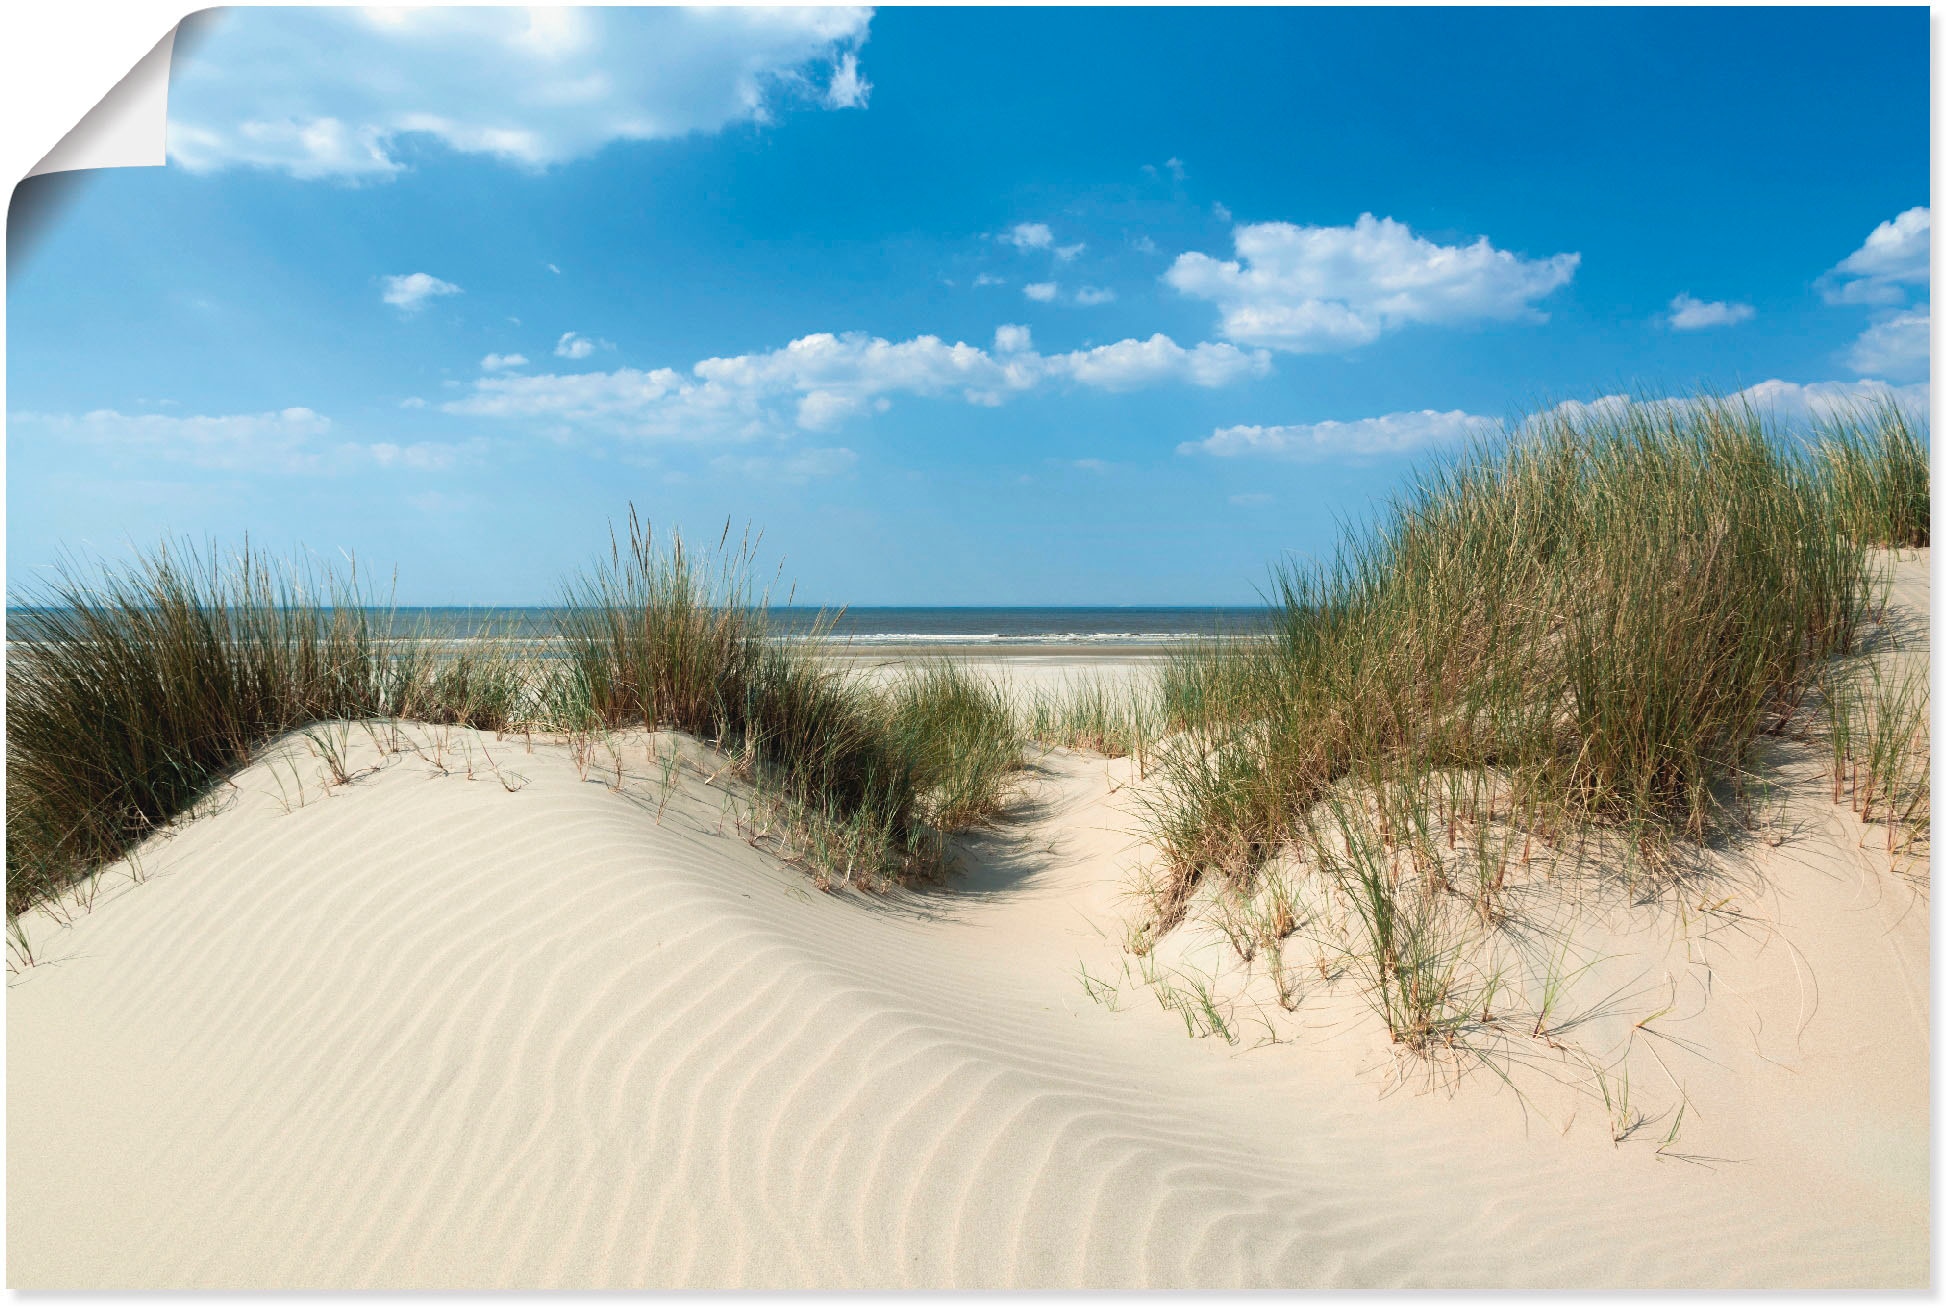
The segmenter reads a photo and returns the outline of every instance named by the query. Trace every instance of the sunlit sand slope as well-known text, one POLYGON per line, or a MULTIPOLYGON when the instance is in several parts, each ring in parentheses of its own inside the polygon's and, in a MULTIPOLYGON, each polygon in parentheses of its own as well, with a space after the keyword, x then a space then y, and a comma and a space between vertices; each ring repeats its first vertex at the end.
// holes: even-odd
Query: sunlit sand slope
POLYGON ((725 812, 723 791, 693 770, 666 787, 643 736, 620 741, 621 786, 605 753, 583 774, 564 747, 452 732, 390 757, 354 728, 346 784, 324 787, 318 748, 297 739, 251 768, 204 814, 146 848, 139 882, 115 869, 69 925, 41 915, 24 923, 34 956, 8 991, 8 1282, 19 1287, 1924 1285, 1928 1280, 1927 895, 1856 848, 1855 821, 1835 810, 1769 855, 1780 931, 1717 962, 1716 1080, 1696 1087, 1698 1150, 1737 1160, 1704 1167, 1610 1140, 1597 1102, 1563 1131, 1478 1074, 1451 1093, 1398 1088, 1374 1024, 1331 1021, 1272 1046, 1193 1039, 1139 987, 1092 1003, 1079 975, 1119 975, 1120 886, 1138 848, 1126 765, 1056 753, 1028 783, 1034 806, 1010 834, 975 845, 953 891, 886 900, 817 892, 725 812))

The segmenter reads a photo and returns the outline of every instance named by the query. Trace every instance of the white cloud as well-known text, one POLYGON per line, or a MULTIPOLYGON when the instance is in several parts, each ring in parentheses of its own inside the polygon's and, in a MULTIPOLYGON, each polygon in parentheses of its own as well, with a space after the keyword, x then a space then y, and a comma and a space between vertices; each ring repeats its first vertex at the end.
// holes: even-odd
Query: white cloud
POLYGON ((1141 253, 1148 254, 1153 254, 1157 253, 1158 248, 1152 238, 1145 234, 1138 234, 1130 239, 1129 243, 1132 248, 1141 253))
POLYGON ((1848 358, 1851 367, 1861 375, 1897 378, 1930 377, 1930 306, 1923 304, 1913 309, 1897 313, 1870 326, 1851 347, 1848 358))
POLYGON ((1076 291, 1074 299, 1078 305, 1091 306, 1111 302, 1117 297, 1112 289, 1084 286, 1076 291))
POLYGON ((227 472, 314 473, 339 474, 374 465, 381 468, 432 469, 450 467, 462 455, 476 451, 480 445, 326 443, 334 428, 331 419, 308 408, 294 407, 254 414, 200 415, 126 414, 105 408, 80 415, 20 412, 9 415, 9 425, 17 440, 48 440, 89 445, 115 455, 154 459, 227 472))
POLYGON ((1819 278, 1818 287, 1829 303, 1892 305, 1904 303, 1908 287, 1929 285, 1930 239, 1930 209, 1916 206, 1881 224, 1866 237, 1863 245, 1819 278))
POLYGON ((1667 320, 1670 327, 1677 330, 1694 330, 1733 325, 1749 320, 1756 312, 1749 304, 1730 302, 1714 302, 1699 300, 1685 292, 1679 294, 1670 302, 1667 320))
MULTIPOLYGON (((1396 454, 1502 436, 1507 431, 1502 421, 1457 410, 1443 412, 1427 409, 1354 420, 1271 426, 1248 425, 1219 428, 1204 440, 1185 442, 1177 447, 1180 454, 1312 460, 1341 456, 1396 454)), ((1922 415, 1928 410, 1930 391, 1926 382, 1897 386, 1881 381, 1796 383, 1772 379, 1722 397, 1731 404, 1746 403, 1770 423, 1801 429, 1818 420, 1845 413, 1860 406, 1889 401, 1922 415)), ((1527 430, 1556 417, 1575 423, 1615 417, 1633 408, 1662 409, 1692 403, 1682 398, 1637 401, 1617 393, 1589 401, 1569 400, 1523 420, 1515 430, 1527 430)), ((1232 497, 1232 503, 1258 502, 1253 496, 1232 497)))
POLYGON ((1326 421, 1310 424, 1267 426, 1235 426, 1217 429, 1206 440, 1184 443, 1177 448, 1183 454, 1203 453, 1219 457, 1264 456, 1291 459, 1315 459, 1341 455, 1370 455, 1399 453, 1496 434, 1502 430, 1499 421, 1459 411, 1440 412, 1428 409, 1348 421, 1326 421))
POLYGON ((407 409, 421 409, 425 407, 427 402, 423 397, 412 396, 402 399, 399 403, 399 407, 407 409))
POLYGON ((1054 233, 1047 224, 1039 222, 1024 222, 1016 224, 996 238, 1023 252, 1041 250, 1050 251, 1059 262, 1070 262, 1086 250, 1086 242, 1077 242, 1056 247, 1054 233))
POLYGON ((322 7, 207 10, 191 21, 208 29, 199 43, 180 42, 169 107, 168 150, 171 161, 198 173, 239 166, 280 170, 302 179, 381 180, 403 170, 401 138, 420 133, 462 153, 485 154, 520 166, 543 167, 590 155, 613 141, 670 139, 744 122, 767 122, 791 102, 846 108, 865 104, 870 87, 857 68, 856 48, 867 36, 871 11, 863 8, 462 8, 344 9, 322 7))
POLYGON ((872 86, 859 72, 855 52, 847 51, 842 55, 830 80, 825 97, 825 104, 832 109, 862 108, 866 105, 872 86))
POLYGON ((1128 339, 1109 345, 1048 357, 1045 361, 1052 371, 1071 377, 1082 384, 1117 392, 1166 381, 1185 381, 1204 387, 1221 387, 1247 378, 1269 375, 1270 355, 1262 349, 1248 354, 1228 344, 1202 343, 1187 349, 1159 332, 1146 340, 1128 339))
POLYGON ((611 343, 604 340, 585 337, 573 331, 562 334, 553 351, 557 356, 572 360, 584 359, 590 356, 599 348, 613 348, 611 343))
POLYGON ((504 354, 488 353, 481 361, 481 368, 486 371, 499 371, 524 366, 530 361, 524 356, 517 353, 504 354))
POLYGON ((784 437, 795 431, 831 431, 869 410, 884 410, 893 396, 958 394, 967 403, 992 406, 1024 392, 1060 382, 1114 391, 1173 382, 1216 388, 1270 371, 1268 352, 1247 353, 1232 345, 1205 343, 1186 348, 1161 335, 1062 354, 1035 353, 1027 328, 1009 324, 997 330, 993 352, 927 335, 896 343, 862 334, 806 336, 768 353, 706 359, 686 371, 668 368, 553 375, 507 375, 478 378, 468 394, 443 406, 447 413, 533 421, 557 435, 586 431, 645 440, 717 442, 784 437))
POLYGON ((1898 386, 1872 379, 1848 382, 1795 383, 1772 379, 1744 389, 1732 397, 1748 402, 1760 413, 1778 422, 1797 424, 1847 413, 1857 408, 1885 402, 1895 403, 1920 416, 1929 412, 1930 390, 1927 381, 1898 386))
POLYGON ((1171 157, 1165 161, 1164 167, 1168 169, 1175 180, 1180 181, 1184 179, 1186 174, 1185 166, 1179 158, 1171 157))
POLYGON ((384 277, 383 300, 407 313, 417 312, 432 298, 463 293, 460 287, 423 272, 384 277))
POLYGON ((557 265, 551 262, 544 265, 550 272, 556 275, 560 275, 561 271, 557 265))
POLYGON ((1212 214, 1219 222, 1228 223, 1233 220, 1232 211, 1220 201, 1212 203, 1211 210, 1212 214))
POLYGON ((1546 320, 1532 304, 1570 281, 1580 257, 1575 253, 1530 260, 1492 247, 1485 237, 1468 246, 1442 246, 1414 235, 1406 225, 1366 214, 1349 227, 1305 227, 1282 223, 1246 225, 1234 229, 1236 260, 1221 261, 1197 252, 1181 254, 1163 278, 1181 293, 1215 302, 1221 313, 1222 334, 1233 341, 1297 352, 1339 351, 1368 343, 1385 331, 1410 323, 1444 324, 1497 319, 1546 320))
POLYGON ((1004 285, 1006 279, 1001 277, 982 272, 975 277, 973 284, 976 288, 993 285, 1004 285))
MULTIPOLYGON (((1770 379, 1721 397, 1730 404, 1748 404, 1759 416, 1777 425, 1802 428, 1815 421, 1881 402, 1893 402, 1919 415, 1928 411, 1930 391, 1926 381, 1901 386, 1874 379, 1801 383, 1770 379)), ((1526 428, 1555 415, 1582 422, 1592 417, 1612 417, 1632 408, 1656 410, 1687 406, 1691 401, 1680 397, 1639 401, 1617 393, 1586 402, 1568 400, 1523 421, 1526 428)))
MULTIPOLYGON (((1552 418, 1562 418, 1574 423, 1585 423, 1598 418, 1612 418, 1639 402, 1624 394, 1611 394, 1598 397, 1591 401, 1570 400, 1561 402, 1540 413, 1528 416, 1518 425, 1522 429, 1531 429, 1552 418)), ((1658 406, 1668 401, 1650 402, 1658 406)))
POLYGON ((1038 302, 1051 302, 1056 296, 1058 292, 1058 283, 1048 282, 1027 284, 1023 289, 1027 297, 1038 302))
POLYGON ((1051 230, 1045 223, 1023 222, 1016 225, 1007 232, 1002 234, 999 239, 1013 245, 1022 251, 1051 248, 1054 238, 1051 230))
POLYGON ((803 396, 798 403, 796 413, 797 427, 812 431, 834 430, 846 419, 863 410, 866 397, 837 391, 813 390, 803 396))

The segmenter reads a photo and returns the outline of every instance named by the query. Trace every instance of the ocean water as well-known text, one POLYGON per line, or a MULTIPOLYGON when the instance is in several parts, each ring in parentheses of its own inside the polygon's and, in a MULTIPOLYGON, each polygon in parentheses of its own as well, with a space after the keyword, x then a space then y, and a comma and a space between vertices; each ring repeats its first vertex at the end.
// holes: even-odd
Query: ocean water
MULTIPOLYGON (((833 639, 853 645, 1090 646, 1142 645, 1188 641, 1216 635, 1240 635, 1263 629, 1271 611, 1261 607, 966 607, 870 606, 836 610, 796 606, 771 609, 773 628, 786 637, 805 637, 822 625, 833 639)), ((554 633, 558 609, 550 607, 403 607, 374 613, 377 627, 401 633, 461 642, 491 635, 544 640, 554 633)), ((8 610, 8 639, 31 639, 33 611, 8 610)))
MULTIPOLYGON (((824 615, 832 636, 858 643, 1021 643, 1038 644, 1148 642, 1190 639, 1262 629, 1270 611, 1261 608, 1209 607, 862 607, 824 615)), ((779 625, 788 631, 805 632, 820 617, 814 609, 773 610, 779 625)))
MULTIPOLYGON (((772 626, 784 636, 803 637, 822 627, 831 638, 856 645, 1097 645, 1166 643, 1224 634, 1242 634, 1262 628, 1270 611, 1260 607, 967 607, 872 606, 832 609, 792 606, 771 609, 772 626)), ((542 638, 553 632, 556 609, 400 608, 393 617, 396 631, 423 631, 448 639, 467 639, 489 632, 542 638)))

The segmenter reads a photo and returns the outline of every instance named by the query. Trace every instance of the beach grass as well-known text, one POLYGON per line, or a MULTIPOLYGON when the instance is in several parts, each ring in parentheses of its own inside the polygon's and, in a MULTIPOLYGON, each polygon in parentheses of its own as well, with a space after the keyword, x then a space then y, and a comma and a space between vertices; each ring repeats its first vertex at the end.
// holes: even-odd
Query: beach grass
MULTIPOLYGON (((1464 901, 1484 929, 1494 924, 1511 851, 1592 831, 1627 854, 1625 874, 1654 880, 1678 866, 1680 845, 1708 845, 1738 829, 1754 743, 1792 722, 1826 661, 1852 650, 1876 583, 1868 546, 1925 543, 1927 457, 1922 427, 1890 405, 1820 425, 1807 441, 1776 430, 1748 405, 1707 397, 1552 411, 1518 426, 1511 438, 1430 468, 1369 527, 1349 532, 1330 562, 1276 571, 1279 611, 1272 639, 1216 642, 1172 658, 1159 685, 1169 742, 1158 754, 1160 784, 1147 801, 1160 867, 1149 879, 1148 940, 1182 922, 1204 885, 1244 899, 1287 852, 1327 876, 1362 927, 1370 986, 1396 1039, 1418 1047, 1466 1018, 1453 916, 1432 906, 1437 897, 1464 901)), ((1863 771, 1858 807, 1914 830, 1930 824, 1910 785, 1916 692, 1878 686, 1837 698, 1863 771)))
POLYGON ((1161 706, 1143 681, 1124 682, 1099 675, 1079 674, 1065 679, 1058 687, 1032 687, 1018 709, 1028 738, 1041 745, 1093 752, 1112 758, 1133 757, 1141 760, 1162 732, 1161 706))
POLYGON ((1860 659, 1851 666, 1832 668, 1819 680, 1823 703, 1822 728, 1833 803, 1846 802, 1867 828, 1875 823, 1881 828, 1887 853, 1904 853, 1930 837, 1930 763, 1928 670, 1923 666, 1886 666, 1860 659))
POLYGON ((1922 424, 1898 405, 1888 400, 1839 412, 1816 424, 1813 446, 1823 466, 1821 478, 1846 529, 1853 539, 1888 548, 1912 548, 1929 546, 1930 490, 1929 441, 1922 438, 1922 424))
POLYGON ((884 689, 866 685, 824 656, 822 626, 805 639, 773 639, 767 595, 753 585, 752 544, 700 554, 672 536, 665 547, 633 514, 605 560, 570 582, 548 658, 530 641, 488 632, 455 646, 423 630, 401 632, 356 580, 322 567, 286 568, 247 548, 233 557, 169 544, 123 568, 65 565, 48 585, 15 599, 7 673, 8 913, 17 913, 120 856, 187 810, 275 738, 322 723, 384 720, 565 733, 575 740, 631 726, 686 732, 731 754, 790 834, 789 849, 824 879, 872 887, 936 873, 946 864, 945 835, 992 819, 1007 803, 1022 741, 998 689, 949 664, 884 689))
POLYGON ((71 559, 12 611, 8 660, 7 803, 8 908, 11 914, 127 851, 158 826, 185 811, 266 742, 323 720, 410 716, 424 720, 493 726, 509 711, 508 659, 477 655, 440 667, 419 638, 396 636, 357 581, 319 567, 283 567, 247 547, 233 557, 169 544, 124 569, 88 568, 71 559))
MULTIPOLYGON (((121 569, 65 567, 34 593, 15 597, 8 674, 8 911, 13 912, 126 852, 280 735, 322 722, 383 719, 585 734, 633 728, 683 731, 733 755, 781 820, 794 852, 826 878, 870 887, 928 875, 944 866, 946 835, 998 819, 1012 798, 1027 741, 1132 757, 1160 772, 1145 801, 1161 864, 1148 938, 1175 926, 1208 879, 1247 891, 1283 851, 1298 850, 1320 867, 1362 867, 1344 824, 1318 821, 1326 806, 1363 814, 1371 797, 1411 795, 1444 832, 1517 832, 1524 848, 1597 826, 1637 852, 1636 870, 1656 874, 1678 842, 1707 842, 1735 827, 1752 744, 1793 720, 1831 657, 1852 649, 1874 582, 1867 547, 1927 542, 1929 452, 1924 424, 1889 403, 1826 420, 1796 442, 1744 404, 1707 397, 1548 411, 1502 442, 1434 466, 1324 563, 1277 570, 1271 629, 1182 648, 1149 680, 1079 679, 1012 704, 1003 690, 948 659, 876 686, 828 656, 829 622, 785 639, 773 626, 749 537, 699 552, 631 517, 602 560, 569 582, 548 649, 505 635, 449 644, 396 626, 358 578, 169 544, 121 569)), ((1930 824, 1913 783, 1915 689, 1832 684, 1825 693, 1836 768, 1864 771, 1861 811, 1909 834, 1930 824)), ((1492 923, 1512 833, 1494 853, 1500 872, 1468 872, 1474 913, 1492 923)), ((1414 822, 1389 801, 1374 806, 1379 848, 1392 849, 1414 822)))
POLYGON ((1025 739, 1002 687, 952 659, 932 659, 886 689, 886 727, 898 753, 911 760, 921 814, 936 827, 953 832, 989 823, 1001 816, 1014 795, 1014 780, 1023 766, 1025 739))
POLYGON ((886 689, 869 685, 826 656, 829 619, 790 640, 774 638, 769 591, 757 587, 751 538, 730 547, 727 528, 715 551, 697 552, 675 535, 663 546, 631 511, 626 538, 614 537, 608 559, 571 583, 557 618, 565 654, 544 697, 543 719, 570 728, 593 725, 681 730, 739 755, 763 790, 774 797, 811 864, 847 883, 872 886, 935 873, 944 865, 943 835, 988 819, 998 810, 1020 753, 1010 717, 997 693, 954 666, 940 666, 886 689))

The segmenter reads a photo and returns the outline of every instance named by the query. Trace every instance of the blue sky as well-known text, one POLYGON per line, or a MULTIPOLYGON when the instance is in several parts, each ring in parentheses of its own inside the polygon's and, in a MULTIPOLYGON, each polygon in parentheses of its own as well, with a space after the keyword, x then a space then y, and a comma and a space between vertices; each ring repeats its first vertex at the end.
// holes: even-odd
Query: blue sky
POLYGON ((1407 10, 219 11, 181 43, 171 87, 169 167, 93 173, 9 283, 7 575, 15 591, 68 548, 115 556, 166 534, 356 556, 409 603, 546 603, 633 501, 653 522, 713 538, 727 518, 763 529, 765 554, 814 603, 1249 603, 1277 558, 1328 554, 1343 519, 1364 517, 1428 461, 1536 406, 1639 390, 1745 389, 1786 418, 1864 394, 1929 403, 1930 122, 1927 11, 1923 10, 1407 10))

